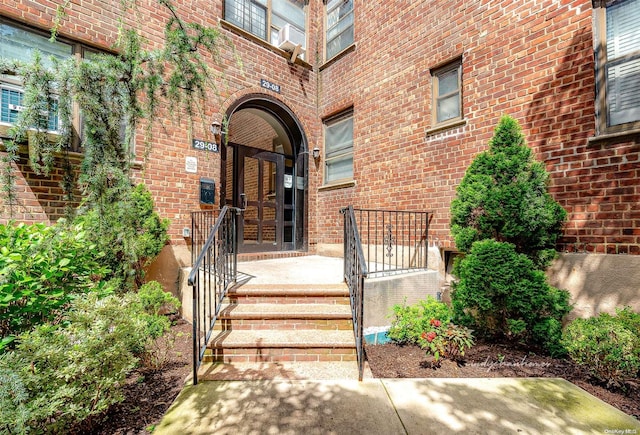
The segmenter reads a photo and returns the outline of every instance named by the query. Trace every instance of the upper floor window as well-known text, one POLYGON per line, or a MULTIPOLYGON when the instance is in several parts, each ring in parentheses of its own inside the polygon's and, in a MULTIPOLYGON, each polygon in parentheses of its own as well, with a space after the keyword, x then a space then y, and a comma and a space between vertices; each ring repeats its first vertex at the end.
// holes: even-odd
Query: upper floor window
POLYGON ((26 62, 32 61, 35 50, 39 51, 42 56, 42 60, 45 66, 50 66, 50 58, 51 56, 63 59, 73 55, 73 46, 64 42, 56 41, 50 41, 49 35, 38 33, 0 21, 0 57, 8 59, 13 59, 26 62))
POLYGON ((325 120, 324 124, 325 142, 325 183, 328 184, 341 181, 353 180, 353 112, 351 109, 338 115, 325 120))
MULTIPOLYGON (((51 42, 48 36, 0 21, 0 57, 7 59, 29 62, 33 60, 35 51, 39 51, 44 66, 51 66, 51 57, 62 59, 73 56, 73 45, 58 41, 51 42)), ((4 74, 0 76, 0 124, 12 124, 16 122, 19 114, 24 108, 23 104, 24 92, 21 86, 22 82, 19 76, 4 74)), ((53 100, 48 103, 46 129, 53 132, 58 130, 59 122, 57 111, 57 101, 53 100)))
POLYGON ((305 5, 306 1, 302 0, 225 0, 225 7, 224 14, 225 20, 266 41, 273 45, 280 47, 284 42, 286 37, 305 48, 306 44, 306 24, 305 5))
MULTIPOLYGON (((97 54, 102 53, 92 48, 79 43, 59 39, 51 41, 48 32, 38 31, 0 18, 0 58, 15 60, 26 63, 33 61, 35 51, 39 52, 43 66, 47 68, 53 67, 51 58, 63 60, 73 56, 80 59, 89 59, 97 54)), ((21 111, 25 109, 24 102, 25 96, 22 77, 15 74, 0 74, 0 136, 6 136, 10 125, 15 124, 21 111)), ((54 93, 48 102, 38 102, 43 118, 40 128, 52 133, 58 133, 61 124, 59 114, 57 97, 54 93)), ((74 132, 70 149, 76 151, 81 151, 81 142, 84 128, 81 114, 78 108, 74 105, 71 115, 74 132)))
POLYGON ((461 96, 462 82, 462 67, 461 58, 455 61, 436 69, 432 70, 432 90, 433 100, 432 105, 433 109, 433 126, 462 119, 462 100, 461 96))
POLYGON ((326 14, 327 18, 326 29, 326 59, 330 59, 343 50, 353 44, 354 40, 354 23, 353 0, 328 0, 326 6, 326 14))
POLYGON ((596 2, 596 24, 597 90, 597 109, 599 133, 609 133, 631 129, 640 128, 640 25, 640 0, 628 0, 608 1, 602 0, 596 2))

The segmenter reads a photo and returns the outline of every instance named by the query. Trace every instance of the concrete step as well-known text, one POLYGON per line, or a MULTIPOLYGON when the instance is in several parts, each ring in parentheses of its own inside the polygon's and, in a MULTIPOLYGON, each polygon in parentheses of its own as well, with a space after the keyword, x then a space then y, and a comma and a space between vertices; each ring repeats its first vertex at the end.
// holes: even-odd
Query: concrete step
POLYGON ((250 362, 287 362, 310 361, 356 361, 356 355, 354 335, 352 330, 241 330, 237 331, 222 331, 211 339, 205 357, 205 362, 222 362, 227 363, 250 362))
POLYGON ((222 307, 217 321, 214 330, 263 329, 298 329, 352 330, 351 311, 349 305, 312 303, 298 304, 246 303, 227 304, 222 307))
MULTIPOLYGON (((308 362, 299 361, 291 363, 285 362, 219 363, 203 363, 198 370, 198 379, 202 381, 281 380, 324 380, 341 379, 352 380, 358 378, 358 365, 353 361, 308 362)), ((374 378, 368 365, 365 361, 363 378, 368 379, 374 378)))
POLYGON ((349 294, 348 287, 344 283, 340 284, 312 285, 288 284, 271 284, 253 285, 247 284, 232 289, 228 292, 226 300, 231 303, 317 303, 349 305, 349 294))

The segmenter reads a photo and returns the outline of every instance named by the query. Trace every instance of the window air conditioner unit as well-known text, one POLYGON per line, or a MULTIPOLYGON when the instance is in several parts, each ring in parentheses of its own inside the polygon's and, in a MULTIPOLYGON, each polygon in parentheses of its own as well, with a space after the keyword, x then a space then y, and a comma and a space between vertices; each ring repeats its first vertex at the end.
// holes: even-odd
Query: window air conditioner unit
POLYGON ((279 30, 278 43, 279 48, 289 52, 293 52, 297 46, 301 46, 300 54, 304 53, 305 47, 305 34, 296 28, 287 23, 279 30))
POLYGON ((15 111, 20 112, 24 110, 24 106, 11 104, 8 104, 8 109, 11 111, 15 111))

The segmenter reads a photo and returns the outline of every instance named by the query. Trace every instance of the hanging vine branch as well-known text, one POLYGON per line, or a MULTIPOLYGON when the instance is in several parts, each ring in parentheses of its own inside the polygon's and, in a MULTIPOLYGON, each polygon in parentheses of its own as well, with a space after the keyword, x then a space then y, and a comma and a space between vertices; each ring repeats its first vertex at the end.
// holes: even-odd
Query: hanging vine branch
MULTIPOLYGON (((140 125, 145 124, 145 149, 149 152, 154 122, 165 107, 171 117, 187 115, 188 125, 191 129, 196 114, 200 115, 209 91, 216 92, 215 76, 210 68, 209 63, 219 63, 219 47, 223 38, 218 30, 182 20, 173 4, 167 0, 158 0, 159 5, 167 11, 163 45, 157 49, 144 49, 145 42, 139 30, 126 25, 122 18, 115 47, 116 54, 95 54, 79 62, 72 58, 65 60, 52 59, 52 68, 45 67, 39 54, 28 64, 9 59, 0 59, 0 73, 16 75, 22 79, 24 90, 23 111, 19 114, 17 122, 10 130, 10 139, 3 142, 6 153, 2 160, 1 183, 5 202, 11 206, 16 204, 15 181, 15 165, 18 160, 19 144, 29 141, 30 165, 37 174, 48 174, 54 162, 54 157, 69 150, 74 136, 72 121, 74 103, 79 107, 82 118, 82 134, 74 132, 79 137, 84 154, 80 170, 80 182, 90 207, 102 207, 127 195, 131 188, 130 175, 135 133, 140 125), (56 140, 52 141, 48 133, 48 114, 56 110, 60 121, 56 140)), ((58 9, 52 31, 52 40, 64 24, 67 9, 74 6, 67 0, 58 9)), ((136 0, 122 0, 121 5, 122 17, 136 12, 136 0)), ((64 176, 64 190, 68 197, 73 189, 71 174, 64 176)), ((71 164, 63 164, 67 171, 72 171, 71 164)))

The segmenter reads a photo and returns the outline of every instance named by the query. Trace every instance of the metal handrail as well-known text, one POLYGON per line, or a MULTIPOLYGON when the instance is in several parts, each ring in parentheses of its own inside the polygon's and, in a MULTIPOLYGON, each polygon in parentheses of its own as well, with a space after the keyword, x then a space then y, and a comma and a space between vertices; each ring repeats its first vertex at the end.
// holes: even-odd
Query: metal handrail
POLYGON ((198 383, 197 373, 203 358, 223 301, 229 288, 237 281, 237 244, 236 233, 237 215, 242 211, 234 207, 225 206, 220 212, 202 249, 194 263, 188 278, 188 285, 193 288, 193 381, 194 385, 198 383))
POLYGON ((370 277, 427 269, 428 251, 428 229, 433 216, 431 212, 425 211, 408 211, 361 209, 354 209, 354 217, 358 225, 363 252, 366 259, 370 277))
POLYGON ((199 254, 202 250, 208 238, 215 223, 220 210, 216 209, 217 210, 207 210, 191 212, 191 229, 190 233, 191 245, 191 265, 193 266, 199 254))
POLYGON ((364 363, 364 346, 363 323, 365 278, 383 274, 422 270, 427 269, 428 247, 428 229, 432 216, 431 212, 399 211, 363 209, 354 209, 352 205, 340 210, 344 217, 344 277, 349 289, 360 381, 363 377, 364 363))
POLYGON ((357 360, 359 375, 359 381, 363 380, 364 364, 363 310, 364 300, 363 301, 364 287, 364 281, 368 274, 367 264, 363 252, 354 211, 353 207, 349 206, 340 210, 344 217, 344 278, 349 290, 350 302, 352 313, 352 317, 356 346, 357 360))

